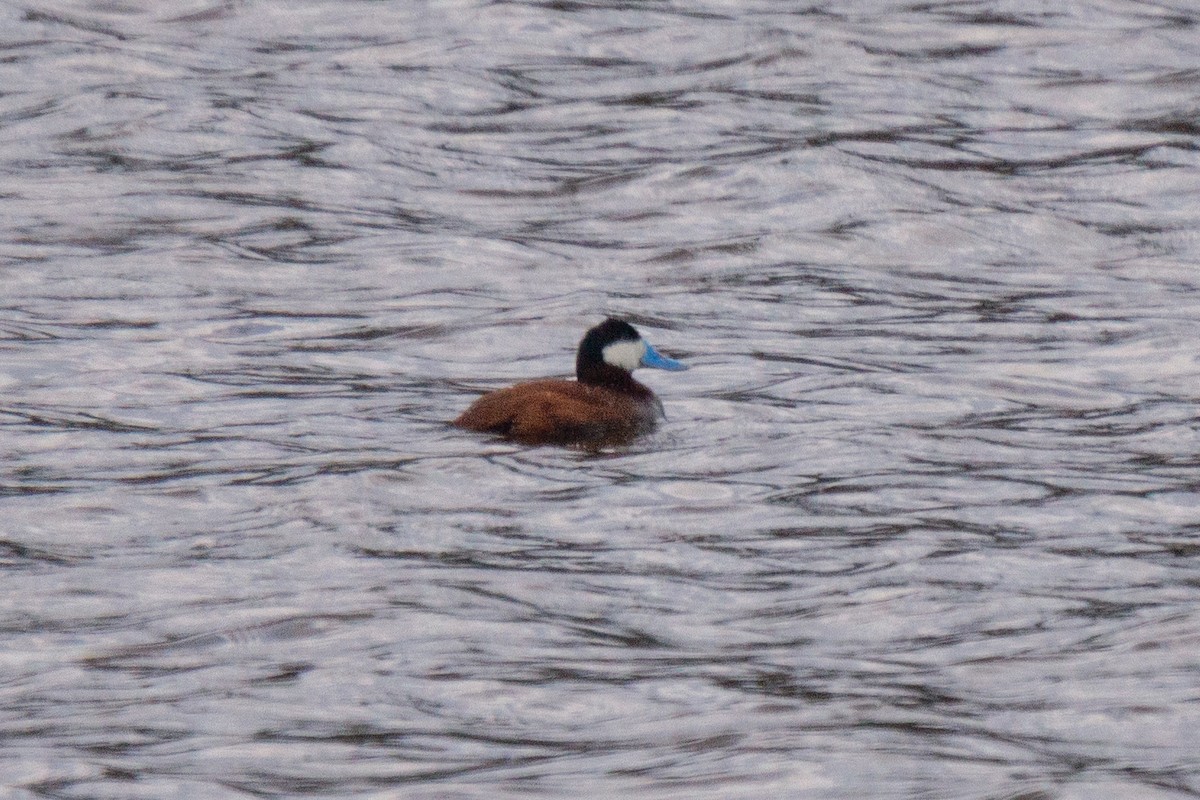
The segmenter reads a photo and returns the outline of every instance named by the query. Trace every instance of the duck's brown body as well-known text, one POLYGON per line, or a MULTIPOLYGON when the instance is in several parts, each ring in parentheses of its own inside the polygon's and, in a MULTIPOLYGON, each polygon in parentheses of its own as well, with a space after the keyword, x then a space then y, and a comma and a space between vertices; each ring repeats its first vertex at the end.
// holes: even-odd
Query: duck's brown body
POLYGON ((582 443, 629 438, 653 429, 662 414, 661 405, 650 389, 629 377, 620 388, 582 383, 578 381, 548 379, 523 383, 484 395, 454 421, 454 425, 470 430, 504 435, 527 444, 561 443, 582 443))

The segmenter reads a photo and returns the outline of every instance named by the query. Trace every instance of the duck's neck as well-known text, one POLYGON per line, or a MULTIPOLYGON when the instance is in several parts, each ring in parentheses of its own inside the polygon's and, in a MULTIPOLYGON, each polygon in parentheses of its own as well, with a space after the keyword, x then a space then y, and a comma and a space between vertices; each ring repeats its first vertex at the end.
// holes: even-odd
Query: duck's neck
POLYGON ((630 372, 603 362, 586 364, 577 364, 576 376, 578 381, 585 384, 609 389, 636 396, 653 396, 652 390, 634 379, 630 372))

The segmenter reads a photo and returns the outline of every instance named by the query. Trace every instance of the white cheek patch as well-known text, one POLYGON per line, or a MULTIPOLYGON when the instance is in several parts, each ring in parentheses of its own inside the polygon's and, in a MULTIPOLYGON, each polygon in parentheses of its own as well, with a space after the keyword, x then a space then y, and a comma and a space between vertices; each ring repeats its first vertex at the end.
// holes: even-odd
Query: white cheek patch
POLYGON ((646 345, 642 339, 634 340, 619 341, 605 347, 602 352, 603 359, 606 363, 631 372, 639 366, 646 351, 646 345))

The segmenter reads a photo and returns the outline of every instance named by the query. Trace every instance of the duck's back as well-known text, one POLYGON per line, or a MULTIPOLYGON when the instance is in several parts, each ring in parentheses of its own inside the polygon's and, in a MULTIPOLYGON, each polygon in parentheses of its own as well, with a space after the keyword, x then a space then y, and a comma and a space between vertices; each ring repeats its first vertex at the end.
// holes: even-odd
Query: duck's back
POLYGON ((653 427, 661 411, 661 405, 648 389, 644 397, 603 387, 565 380, 540 380, 520 384, 483 395, 453 422, 456 426, 471 430, 501 434, 529 443, 560 443, 629 436, 653 427))

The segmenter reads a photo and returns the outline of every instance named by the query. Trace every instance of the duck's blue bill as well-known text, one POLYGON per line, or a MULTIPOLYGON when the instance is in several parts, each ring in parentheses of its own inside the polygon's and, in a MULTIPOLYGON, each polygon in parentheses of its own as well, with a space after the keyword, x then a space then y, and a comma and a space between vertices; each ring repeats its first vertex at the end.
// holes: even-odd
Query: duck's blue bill
POLYGON ((687 365, 680 362, 663 356, 647 343, 645 352, 640 363, 642 367, 655 368, 674 371, 679 371, 688 369, 687 365))

